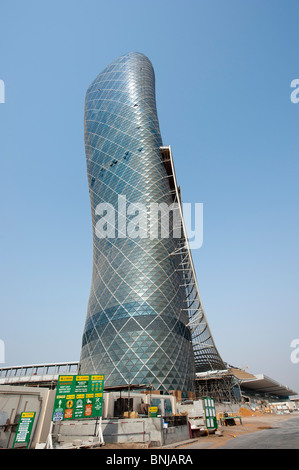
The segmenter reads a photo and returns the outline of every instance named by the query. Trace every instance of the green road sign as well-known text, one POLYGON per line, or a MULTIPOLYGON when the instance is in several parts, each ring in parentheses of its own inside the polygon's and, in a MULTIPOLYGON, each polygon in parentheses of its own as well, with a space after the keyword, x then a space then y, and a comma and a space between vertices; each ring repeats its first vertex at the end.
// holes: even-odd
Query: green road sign
POLYGON ((204 405, 206 421, 206 425, 207 429, 217 429, 218 427, 217 419, 216 414, 214 399, 210 397, 204 397, 204 405))
POLYGON ((61 375, 58 379, 57 387, 52 418, 52 421, 59 421, 71 419, 89 418, 102 417, 103 403, 104 377, 103 375, 61 375))
POLYGON ((12 448, 24 447, 28 448, 29 443, 31 435, 33 424, 36 412, 22 412, 21 415, 17 430, 15 436, 12 448))

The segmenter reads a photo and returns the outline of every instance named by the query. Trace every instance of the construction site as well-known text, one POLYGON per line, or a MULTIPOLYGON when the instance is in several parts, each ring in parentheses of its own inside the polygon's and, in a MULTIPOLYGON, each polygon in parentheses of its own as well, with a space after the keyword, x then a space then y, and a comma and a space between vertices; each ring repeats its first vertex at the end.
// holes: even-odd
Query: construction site
POLYGON ((204 440, 208 436, 221 433, 229 426, 238 424, 243 431, 242 421, 249 416, 284 416, 296 415, 299 411, 299 400, 291 397, 297 393, 263 374, 256 376, 238 368, 229 368, 223 371, 214 371, 197 374, 194 394, 183 400, 179 391, 166 393, 153 390, 150 386, 133 384, 115 387, 103 387, 103 405, 100 417, 93 418, 87 415, 78 419, 68 419, 52 420, 59 377, 77 377, 78 362, 68 363, 34 365, 0 368, 0 448, 68 449, 79 448, 156 448, 165 448, 199 439, 204 440), (30 439, 25 442, 16 442, 23 413, 34 413, 34 420, 30 434, 30 439))
MULTIPOLYGON (((171 146, 164 145, 161 137, 155 98, 155 76, 151 62, 143 53, 132 52, 113 60, 92 82, 85 93, 84 130, 88 184, 92 217, 93 251, 92 279, 79 361, 12 366, 0 368, 0 449, 44 449, 111 448, 119 446, 130 448, 159 449, 223 434, 231 426, 243 426, 243 418, 261 415, 288 416, 299 412, 298 400, 292 398, 298 393, 263 374, 254 375, 243 369, 229 365, 222 358, 216 346, 201 299, 186 226, 183 214, 182 192, 177 180, 171 146), (127 208, 138 205, 139 215, 153 205, 160 207, 153 222, 151 236, 145 236, 127 208), (117 236, 115 238, 115 218, 105 220, 109 208, 118 213, 117 236), (168 230, 165 235, 166 220, 168 230)), ((200 247, 201 231, 198 227, 198 242, 196 248, 200 247)))

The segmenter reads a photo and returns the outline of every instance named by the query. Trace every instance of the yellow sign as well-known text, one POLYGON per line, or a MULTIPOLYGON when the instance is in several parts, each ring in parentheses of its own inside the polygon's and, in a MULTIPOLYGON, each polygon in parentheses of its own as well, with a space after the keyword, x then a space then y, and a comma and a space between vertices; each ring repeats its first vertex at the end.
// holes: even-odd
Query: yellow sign
POLYGON ((76 381, 87 381, 89 380, 89 376, 76 376, 76 381))
POLYGON ((22 414, 22 418, 33 418, 35 413, 33 412, 23 412, 22 414))
POLYGON ((102 375, 92 375, 91 378, 92 382, 94 380, 104 380, 104 376, 102 375))
POLYGON ((149 410, 149 412, 157 412, 158 411, 158 407, 150 407, 149 410))
POLYGON ((66 381, 68 382, 73 380, 73 376, 60 376, 59 379, 60 382, 66 382, 66 381))

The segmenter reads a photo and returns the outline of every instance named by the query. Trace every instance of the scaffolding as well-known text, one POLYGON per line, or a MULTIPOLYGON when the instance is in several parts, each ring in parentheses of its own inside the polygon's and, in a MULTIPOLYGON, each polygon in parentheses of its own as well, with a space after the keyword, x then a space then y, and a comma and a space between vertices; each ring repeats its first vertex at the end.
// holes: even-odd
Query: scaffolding
POLYGON ((195 387, 195 394, 196 400, 206 396, 210 396, 213 397, 216 403, 231 404, 240 403, 242 400, 240 385, 240 381, 231 373, 228 371, 215 371, 214 373, 200 374, 196 374, 195 387))

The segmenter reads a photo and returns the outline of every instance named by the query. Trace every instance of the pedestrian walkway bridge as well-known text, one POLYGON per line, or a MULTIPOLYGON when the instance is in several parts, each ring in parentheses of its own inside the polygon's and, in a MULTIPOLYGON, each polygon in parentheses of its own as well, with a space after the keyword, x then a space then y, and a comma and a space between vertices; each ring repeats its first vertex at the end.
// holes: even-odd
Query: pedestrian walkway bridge
POLYGON ((68 374, 73 375, 77 374, 79 361, 74 362, 68 362, 54 363, 38 364, 18 366, 11 366, 0 368, 0 385, 27 385, 49 387, 55 388, 59 375, 68 374))

